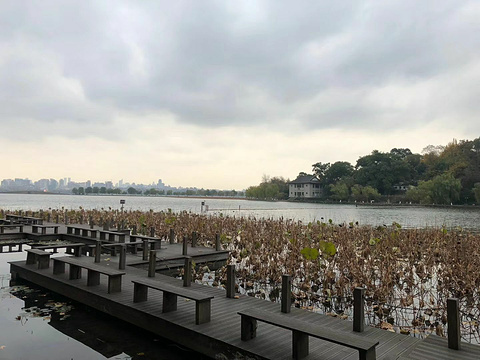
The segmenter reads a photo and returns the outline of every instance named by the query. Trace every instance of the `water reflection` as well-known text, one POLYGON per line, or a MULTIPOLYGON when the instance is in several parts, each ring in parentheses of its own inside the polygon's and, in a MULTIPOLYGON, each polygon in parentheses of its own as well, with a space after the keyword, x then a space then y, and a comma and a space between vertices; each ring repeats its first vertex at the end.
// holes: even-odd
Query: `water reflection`
POLYGON ((23 284, 1 289, 0 315, 0 328, 5 329, 11 329, 1 341, 4 347, 0 353, 0 358, 5 359, 160 359, 207 359, 201 355, 182 348, 177 345, 143 330, 87 307, 25 282, 23 284))

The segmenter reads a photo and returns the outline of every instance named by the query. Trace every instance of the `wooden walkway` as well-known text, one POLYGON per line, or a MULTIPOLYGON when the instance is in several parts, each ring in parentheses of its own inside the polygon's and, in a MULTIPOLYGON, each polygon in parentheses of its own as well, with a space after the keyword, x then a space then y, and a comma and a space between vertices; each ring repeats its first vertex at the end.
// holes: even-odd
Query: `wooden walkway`
MULTIPOLYGON (((163 297, 162 292, 150 289, 147 301, 133 303, 134 289, 132 281, 147 278, 147 272, 143 269, 127 265, 134 262, 138 256, 128 256, 121 292, 108 294, 106 277, 101 276, 100 286, 87 286, 87 270, 82 269, 82 278, 69 281, 69 269, 63 274, 53 274, 53 265, 46 269, 38 269, 36 264, 26 265, 25 261, 11 262, 12 279, 21 278, 67 297, 175 342, 181 345, 213 358, 238 359, 292 359, 292 332, 263 322, 258 322, 257 337, 248 341, 241 341, 241 326, 240 317, 237 312, 253 308, 271 312, 280 313, 280 304, 247 296, 241 295, 237 298, 227 298, 225 289, 192 283, 191 289, 203 294, 214 297, 211 302, 211 322, 195 325, 195 302, 178 297, 178 310, 166 313, 162 312, 163 297)), ((480 359, 480 346, 462 343, 462 349, 458 351, 448 349, 446 340, 436 336, 431 336, 424 340, 414 338, 371 327, 366 327, 364 332, 355 334, 366 339, 380 342, 376 349, 377 359, 427 359, 437 360, 448 359, 480 359)), ((359 359, 358 351, 310 337, 310 354, 304 359, 341 359, 350 360, 359 359)), ((284 315, 338 332, 352 333, 352 322, 299 309, 292 308, 291 313, 284 315)), ((182 280, 156 273, 154 280, 182 287, 182 280)), ((113 269, 118 269, 118 257, 103 256, 99 265, 113 269)), ((78 260, 86 264, 93 263, 95 258, 82 256, 78 260)))

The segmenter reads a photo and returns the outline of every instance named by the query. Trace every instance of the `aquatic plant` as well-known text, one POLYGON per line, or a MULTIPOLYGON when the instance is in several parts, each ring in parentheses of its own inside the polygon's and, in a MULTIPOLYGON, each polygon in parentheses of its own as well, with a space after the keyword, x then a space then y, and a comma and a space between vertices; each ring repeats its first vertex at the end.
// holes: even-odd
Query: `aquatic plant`
MULTIPOLYGON (((167 239, 172 228, 178 239, 191 239, 193 231, 197 233, 197 244, 214 247, 216 234, 220 236, 222 246, 230 251, 229 263, 235 264, 238 290, 247 294, 278 301, 282 274, 291 274, 294 289, 293 294, 296 306, 347 318, 352 314, 353 291, 356 286, 365 287, 367 303, 366 313, 370 324, 390 330, 420 336, 433 332, 442 335, 446 333, 446 302, 448 297, 456 297, 460 299, 464 340, 478 343, 480 338, 479 320, 480 314, 480 278, 476 272, 480 267, 480 235, 460 229, 436 228, 404 229, 397 223, 387 226, 360 226, 355 223, 334 225, 334 221, 305 223, 282 218, 278 220, 250 217, 214 216, 183 211, 179 212, 167 211, 153 212, 79 209, 67 211, 69 222, 86 222, 91 218, 95 224, 133 228, 146 232, 153 228, 156 236, 167 239)), ((216 285, 222 285, 226 278, 224 271, 217 271, 212 282, 216 285)), ((65 209, 48 210, 52 219, 58 214, 63 221, 65 209)), ((204 275, 201 269, 197 269, 196 278, 201 279, 204 275)), ((44 219, 48 216, 48 212, 43 212, 44 219)))

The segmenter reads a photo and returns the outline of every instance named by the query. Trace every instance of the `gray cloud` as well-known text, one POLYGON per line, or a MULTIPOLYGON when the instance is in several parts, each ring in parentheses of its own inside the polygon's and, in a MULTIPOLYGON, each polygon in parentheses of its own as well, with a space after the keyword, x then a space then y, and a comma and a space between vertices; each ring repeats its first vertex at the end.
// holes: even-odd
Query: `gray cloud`
POLYGON ((471 123, 480 113, 479 96, 479 69, 471 66, 480 61, 480 8, 476 1, 408 1, 313 1, 293 2, 281 1, 238 2, 156 1, 87 1, 68 3, 61 1, 4 1, 0 6, 0 125, 19 119, 44 122, 61 122, 67 124, 89 124, 92 134, 97 123, 102 128, 111 124, 117 113, 143 114, 162 112, 173 114, 178 122, 208 126, 269 124, 276 127, 294 123, 296 129, 312 129, 351 127, 378 129, 407 128, 431 121, 456 121, 458 126, 479 132, 480 126, 471 123), (452 82, 461 87, 461 91, 451 87, 452 82))

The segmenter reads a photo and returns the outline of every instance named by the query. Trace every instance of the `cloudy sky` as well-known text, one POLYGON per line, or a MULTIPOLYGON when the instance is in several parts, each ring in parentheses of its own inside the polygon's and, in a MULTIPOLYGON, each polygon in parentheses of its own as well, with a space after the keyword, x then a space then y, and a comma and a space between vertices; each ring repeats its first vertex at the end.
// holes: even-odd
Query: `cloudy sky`
POLYGON ((355 161, 373 150, 388 151, 394 147, 408 147, 419 154, 426 145, 446 144, 453 139, 474 139, 480 135, 480 2, 476 0, 304 1, 136 1, 98 1, 0 0, 0 142, 3 151, 0 178, 70 178, 77 181, 123 180, 129 182, 150 183, 159 179, 170 185, 239 190, 260 183, 263 174, 293 178, 301 171, 310 171, 314 162, 355 161))

